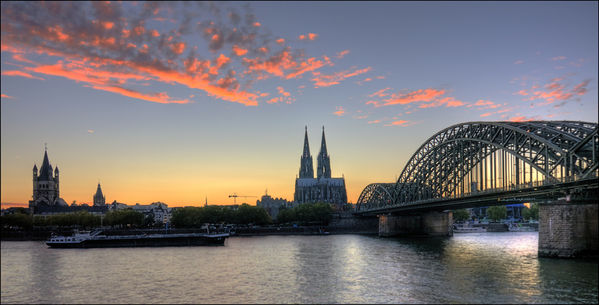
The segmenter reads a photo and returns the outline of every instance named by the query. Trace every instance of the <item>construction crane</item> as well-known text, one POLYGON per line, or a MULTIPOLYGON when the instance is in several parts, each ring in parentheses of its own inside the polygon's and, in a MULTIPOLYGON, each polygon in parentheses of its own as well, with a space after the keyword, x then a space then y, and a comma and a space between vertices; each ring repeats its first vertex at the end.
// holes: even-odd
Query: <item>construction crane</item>
POLYGON ((231 194, 233 195, 229 195, 229 198, 233 197, 234 199, 234 204, 236 204, 236 198, 239 197, 258 197, 256 196, 250 196, 238 195, 235 193, 231 194))

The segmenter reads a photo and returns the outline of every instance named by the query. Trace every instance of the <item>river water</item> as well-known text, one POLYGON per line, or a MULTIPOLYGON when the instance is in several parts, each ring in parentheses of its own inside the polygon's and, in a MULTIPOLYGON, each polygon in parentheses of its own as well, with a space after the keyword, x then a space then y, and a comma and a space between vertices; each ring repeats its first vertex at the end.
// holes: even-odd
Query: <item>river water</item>
POLYGON ((596 303, 598 299, 598 261, 591 260, 546 259, 537 257, 538 232, 506 232, 456 234, 450 238, 381 238, 363 235, 230 237, 224 246, 216 247, 105 248, 101 249, 50 249, 42 242, 1 242, 1 303, 8 303, 596 303))

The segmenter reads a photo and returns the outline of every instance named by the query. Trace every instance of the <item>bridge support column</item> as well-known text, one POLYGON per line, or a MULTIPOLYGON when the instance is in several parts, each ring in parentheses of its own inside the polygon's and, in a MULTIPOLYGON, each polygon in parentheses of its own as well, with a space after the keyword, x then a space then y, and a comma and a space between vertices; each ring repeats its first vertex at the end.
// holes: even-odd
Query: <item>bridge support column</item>
POLYGON ((415 235, 438 236, 453 236, 452 226, 453 222, 452 212, 440 212, 432 211, 416 215, 395 215, 391 214, 379 215, 379 236, 384 237, 403 235, 415 235))
POLYGON ((585 256, 595 256, 599 253, 598 242, 598 204, 574 204, 561 200, 557 200, 539 205, 539 238, 538 253, 539 257, 562 257, 567 258, 585 256))

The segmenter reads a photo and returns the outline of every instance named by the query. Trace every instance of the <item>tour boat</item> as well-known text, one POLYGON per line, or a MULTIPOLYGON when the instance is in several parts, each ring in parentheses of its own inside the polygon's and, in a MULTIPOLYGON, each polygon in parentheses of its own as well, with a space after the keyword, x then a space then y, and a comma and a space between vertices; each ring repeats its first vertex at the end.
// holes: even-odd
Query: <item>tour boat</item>
POLYGON ((193 246, 216 245, 224 245, 225 239, 229 237, 229 233, 216 233, 212 234, 202 233, 186 233, 164 234, 123 235, 118 235, 108 236, 99 234, 103 231, 98 230, 93 232, 85 232, 81 233, 77 232, 71 236, 61 236, 53 235, 45 242, 49 247, 56 248, 91 248, 114 247, 147 247, 170 246, 193 246))

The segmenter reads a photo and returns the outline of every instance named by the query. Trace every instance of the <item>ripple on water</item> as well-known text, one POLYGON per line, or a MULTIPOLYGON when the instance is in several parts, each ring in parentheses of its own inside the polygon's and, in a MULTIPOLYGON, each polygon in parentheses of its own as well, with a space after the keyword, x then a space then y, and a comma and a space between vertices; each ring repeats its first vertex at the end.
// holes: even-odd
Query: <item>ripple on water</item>
POLYGON ((517 233, 483 233, 457 234, 451 238, 382 238, 356 235, 229 237, 224 247, 188 247, 89 249, 49 249, 41 242, 2 242, 2 284, 1 303, 595 303, 597 299, 598 269, 597 261, 541 259, 537 257, 537 232, 521 232, 517 233))

